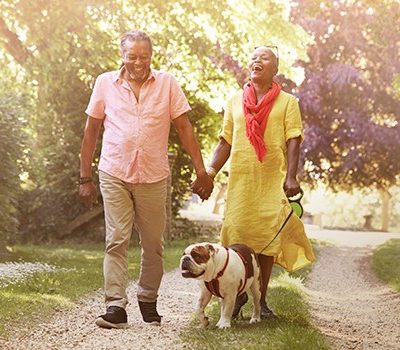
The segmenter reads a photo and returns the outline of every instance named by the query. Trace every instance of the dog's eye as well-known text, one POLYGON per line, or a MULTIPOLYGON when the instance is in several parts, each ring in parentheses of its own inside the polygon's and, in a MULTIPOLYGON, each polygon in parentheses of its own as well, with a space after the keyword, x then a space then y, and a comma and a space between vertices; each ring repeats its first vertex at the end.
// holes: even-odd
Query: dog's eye
POLYGON ((191 255, 193 258, 194 259, 199 258, 200 254, 196 252, 192 252, 191 255))

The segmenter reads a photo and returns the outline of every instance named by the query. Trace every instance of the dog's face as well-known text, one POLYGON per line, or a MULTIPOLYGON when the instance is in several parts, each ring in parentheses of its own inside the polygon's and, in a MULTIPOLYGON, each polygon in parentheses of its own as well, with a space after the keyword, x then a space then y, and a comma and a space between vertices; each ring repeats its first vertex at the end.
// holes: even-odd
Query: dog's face
POLYGON ((216 248, 211 243, 205 242, 190 245, 186 248, 182 257, 180 261, 180 266, 181 272, 183 277, 188 278, 194 278, 201 279, 204 274, 209 267, 213 262, 213 258, 216 252, 216 248))

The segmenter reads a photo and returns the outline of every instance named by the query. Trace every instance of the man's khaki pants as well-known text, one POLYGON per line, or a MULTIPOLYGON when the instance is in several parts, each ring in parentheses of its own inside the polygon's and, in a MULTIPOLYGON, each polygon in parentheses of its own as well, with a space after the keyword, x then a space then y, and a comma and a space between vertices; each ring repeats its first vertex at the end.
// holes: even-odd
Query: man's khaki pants
POLYGON ((104 262, 105 296, 106 306, 117 306, 125 308, 128 302, 126 291, 128 280, 128 247, 134 224, 139 235, 141 250, 141 266, 138 284, 137 297, 139 301, 150 302, 156 301, 163 273, 163 236, 166 220, 166 204, 167 180, 146 184, 129 184, 100 171, 100 187, 104 203, 106 230, 106 248, 104 262))

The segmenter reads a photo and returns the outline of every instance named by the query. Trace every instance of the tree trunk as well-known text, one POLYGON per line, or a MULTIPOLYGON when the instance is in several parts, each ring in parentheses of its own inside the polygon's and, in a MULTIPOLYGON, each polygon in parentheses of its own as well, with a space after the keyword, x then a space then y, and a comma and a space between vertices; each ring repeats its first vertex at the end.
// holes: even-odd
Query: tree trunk
POLYGON ((1 33, 0 41, 6 49, 13 57, 19 64, 24 65, 29 57, 31 56, 30 52, 27 50, 19 38, 17 34, 11 31, 2 17, 0 17, 0 35, 1 33))
POLYGON ((172 196, 171 198, 172 190, 172 176, 171 176, 174 163, 176 159, 176 155, 172 153, 168 153, 168 157, 170 170, 170 174, 167 180, 167 189, 166 210, 166 225, 164 233, 164 237, 166 241, 171 240, 172 232, 172 196))
POLYGON ((391 197, 392 197, 389 191, 386 187, 381 187, 379 188, 379 192, 381 199, 382 205, 381 226, 381 230, 385 232, 389 232, 390 214, 390 205, 391 197))

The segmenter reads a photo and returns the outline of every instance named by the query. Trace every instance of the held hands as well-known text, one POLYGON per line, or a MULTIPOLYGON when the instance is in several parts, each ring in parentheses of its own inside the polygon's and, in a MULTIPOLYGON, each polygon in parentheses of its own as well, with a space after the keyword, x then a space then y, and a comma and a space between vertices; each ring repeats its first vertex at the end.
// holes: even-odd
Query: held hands
POLYGON ((194 193, 198 195, 199 195, 202 200, 207 200, 210 196, 213 190, 214 185, 213 183, 213 179, 205 172, 198 175, 195 181, 191 184, 191 188, 193 192, 194 193))
POLYGON ((288 198, 292 197, 300 193, 301 189, 299 184, 296 178, 286 178, 284 184, 284 189, 285 193, 288 198))
POLYGON ((92 209, 94 204, 95 206, 98 202, 97 190, 96 187, 93 182, 89 182, 81 184, 80 183, 79 191, 79 195, 87 208, 92 209))

